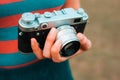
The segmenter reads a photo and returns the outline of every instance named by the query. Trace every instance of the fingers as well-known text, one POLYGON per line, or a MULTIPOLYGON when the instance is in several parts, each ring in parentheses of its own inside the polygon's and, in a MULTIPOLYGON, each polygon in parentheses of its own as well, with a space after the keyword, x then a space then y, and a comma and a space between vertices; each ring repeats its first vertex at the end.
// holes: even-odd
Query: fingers
POLYGON ((42 54, 42 50, 40 49, 38 44, 35 38, 31 38, 31 45, 33 52, 39 60, 43 59, 44 58, 42 54))
POLYGON ((72 57, 85 51, 86 50, 90 49, 92 45, 90 40, 89 39, 88 40, 86 36, 81 33, 78 33, 77 36, 79 39, 81 44, 81 48, 73 55, 68 57, 62 57, 60 54, 61 47, 62 43, 62 41, 58 40, 56 42, 57 30, 54 28, 52 28, 47 37, 46 40, 43 51, 40 49, 38 44, 36 40, 37 39, 32 38, 31 41, 31 46, 35 55, 36 55, 38 59, 49 58, 50 58, 55 62, 62 62, 72 57))
POLYGON ((81 33, 78 33, 77 36, 79 39, 81 44, 81 48, 73 55, 68 57, 62 57, 59 52, 60 52, 62 43, 61 41, 57 40, 54 44, 51 49, 51 57, 54 62, 62 62, 76 55, 80 54, 84 51, 90 49, 92 44, 91 45, 91 41, 89 39, 88 40, 86 36, 81 33))
POLYGON ((83 34, 82 33, 78 33, 77 36, 79 38, 81 46, 79 50, 73 55, 68 58, 70 58, 82 53, 85 51, 90 49, 92 45, 91 41, 83 34))
POLYGON ((56 39, 57 31, 55 28, 52 28, 49 33, 46 39, 46 41, 44 46, 43 55, 44 56, 47 58, 51 58, 50 51, 51 51, 51 47, 52 47, 56 39))
POLYGON ((68 59, 64 57, 61 57, 60 53, 62 42, 63 41, 57 40, 54 44, 51 49, 51 57, 54 62, 62 62, 66 60, 68 59))
MULTIPOLYGON (((62 62, 74 56, 74 55, 68 57, 63 57, 60 55, 59 51, 60 53, 62 42, 60 40, 55 41, 55 37, 52 37, 54 40, 52 41, 52 43, 47 42, 51 45, 47 46, 47 43, 46 43, 46 47, 48 47, 48 48, 46 48, 47 51, 46 52, 48 52, 49 55, 46 56, 44 55, 46 58, 52 58, 53 61, 55 62, 62 62), (54 42, 56 42, 54 43, 54 42), (47 49, 48 49, 48 50, 47 49)), ((90 49, 92 44, 91 44, 91 41, 89 39, 87 39, 87 37, 84 35, 80 33, 77 34, 78 38, 80 39, 80 43, 81 43, 81 49, 78 50, 75 55, 82 53, 83 51, 90 49)), ((43 54, 47 54, 47 53, 43 53, 43 54)), ((55 34, 52 34, 56 36, 55 34)), ((50 40, 50 39, 47 39, 50 40)), ((48 37, 49 38, 49 37, 48 37)), ((46 40, 47 41, 47 40, 46 40)), ((45 51, 44 52, 45 52, 45 51)))
POLYGON ((92 44, 90 40, 83 34, 82 33, 78 33, 77 36, 78 37, 80 41, 81 47, 82 50, 85 51, 91 48, 92 44))

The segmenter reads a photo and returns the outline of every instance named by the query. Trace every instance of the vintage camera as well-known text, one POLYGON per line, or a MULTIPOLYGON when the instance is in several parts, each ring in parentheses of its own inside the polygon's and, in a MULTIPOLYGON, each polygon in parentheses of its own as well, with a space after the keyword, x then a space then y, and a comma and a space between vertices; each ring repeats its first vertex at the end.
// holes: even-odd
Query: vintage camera
POLYGON ((65 57, 73 55, 76 51, 77 52, 80 47, 80 43, 78 38, 76 37, 76 33, 80 32, 83 33, 84 29, 88 19, 88 15, 87 14, 82 7, 77 10, 72 9, 74 8, 65 8, 63 9, 58 11, 48 12, 43 13, 45 14, 34 13, 34 14, 29 12, 25 13, 23 13, 21 19, 20 17, 18 24, 19 22, 18 35, 18 47, 21 52, 26 53, 31 53, 32 51, 31 46, 30 39, 34 37, 38 42, 40 44, 40 48, 43 49, 44 47, 44 45, 47 35, 52 27, 55 27, 58 31, 56 40, 58 39, 62 41, 62 47, 60 53, 60 55, 65 57))

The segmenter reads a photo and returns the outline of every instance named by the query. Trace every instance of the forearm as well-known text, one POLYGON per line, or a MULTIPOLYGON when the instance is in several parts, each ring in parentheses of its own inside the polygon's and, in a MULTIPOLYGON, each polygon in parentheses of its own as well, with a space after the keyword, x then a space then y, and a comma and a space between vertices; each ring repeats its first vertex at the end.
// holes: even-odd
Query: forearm
POLYGON ((63 7, 63 8, 67 8, 72 7, 72 8, 76 9, 80 8, 80 0, 66 0, 66 2, 63 7))

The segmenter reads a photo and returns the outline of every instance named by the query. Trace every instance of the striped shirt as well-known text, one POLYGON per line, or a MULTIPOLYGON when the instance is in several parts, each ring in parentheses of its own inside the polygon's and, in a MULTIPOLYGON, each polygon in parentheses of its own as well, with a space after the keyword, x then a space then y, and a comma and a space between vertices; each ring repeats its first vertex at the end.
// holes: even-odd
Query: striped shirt
POLYGON ((0 3, 0 66, 1 70, 3 68, 16 68, 25 66, 38 62, 38 61, 35 55, 33 54, 27 54, 29 55, 21 54, 18 50, 18 34, 17 36, 18 32, 18 20, 21 16, 22 13, 27 12, 35 12, 44 13, 46 11, 50 11, 50 12, 54 10, 58 10, 61 9, 62 6, 65 2, 65 0, 54 0, 56 1, 50 0, 36 0, 38 1, 32 0, 2 0, 0 3))

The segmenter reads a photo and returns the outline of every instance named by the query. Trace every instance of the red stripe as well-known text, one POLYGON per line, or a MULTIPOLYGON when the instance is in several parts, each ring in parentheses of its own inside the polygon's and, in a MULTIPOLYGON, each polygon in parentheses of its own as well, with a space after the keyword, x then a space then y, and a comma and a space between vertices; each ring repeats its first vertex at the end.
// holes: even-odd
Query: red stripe
POLYGON ((18 41, 16 40, 11 40, 9 41, 0 41, 0 53, 8 54, 18 52, 18 41))
POLYGON ((30 65, 39 61, 38 59, 35 60, 24 64, 13 66, 0 66, 0 68, 8 69, 17 68, 24 67, 30 65))
MULTIPOLYGON (((8 16, 0 19, 0 28, 6 28, 14 26, 17 26, 18 25, 18 21, 21 16, 21 14, 16 14, 18 15, 8 16)), ((59 7, 47 9, 35 11, 33 11, 33 13, 37 12, 43 14, 41 13, 45 13, 44 12, 49 10, 51 13, 53 10, 57 10, 61 9, 62 6, 59 6, 59 7)))
POLYGON ((2 0, 1 2, 0 0, 0 5, 3 4, 7 4, 17 2, 21 2, 23 0, 2 0))
MULTIPOLYGON (((18 52, 18 41, 16 40, 12 40, 8 41, 0 41, 0 53, 9 54, 13 53, 18 52)), ((0 27, 2 28, 6 28, 14 26, 17 26, 18 24, 18 19, 19 19, 21 15, 19 14, 17 15, 12 16, 3 18, 0 19, 0 27), (7 25, 6 23, 7 21, 7 25)), ((48 11, 48 9, 44 9, 46 10, 33 11, 33 13, 38 12, 42 13, 41 14, 45 12, 46 11, 48 11)), ((58 10, 62 7, 60 6, 58 7, 49 9, 49 11, 58 10)))

